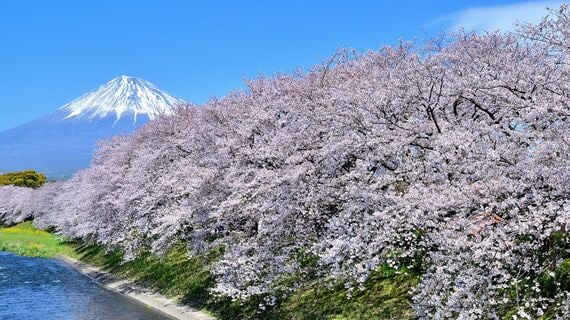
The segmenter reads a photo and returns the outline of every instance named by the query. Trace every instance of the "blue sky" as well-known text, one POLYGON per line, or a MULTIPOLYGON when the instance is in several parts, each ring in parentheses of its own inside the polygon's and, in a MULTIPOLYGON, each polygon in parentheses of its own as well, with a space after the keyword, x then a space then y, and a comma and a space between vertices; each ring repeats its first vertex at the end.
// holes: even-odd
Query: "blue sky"
POLYGON ((562 1, 527 1, 441 0, 411 1, 317 0, 249 1, 133 0, 129 1, 93 0, 72 1, 64 0, 0 0, 0 131, 10 128, 49 113, 80 95, 122 74, 144 78, 174 95, 196 103, 204 103, 209 97, 221 96, 243 86, 243 79, 309 67, 324 60, 341 47, 349 47, 362 51, 394 43, 401 39, 420 40, 445 30, 464 26, 468 29, 506 29, 516 20, 535 20, 544 14, 544 6, 558 6, 562 1))

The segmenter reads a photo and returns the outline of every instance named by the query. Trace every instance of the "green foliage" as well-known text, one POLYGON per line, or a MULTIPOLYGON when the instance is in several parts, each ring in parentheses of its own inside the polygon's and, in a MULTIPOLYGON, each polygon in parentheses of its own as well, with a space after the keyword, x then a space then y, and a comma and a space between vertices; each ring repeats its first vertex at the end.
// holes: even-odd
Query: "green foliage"
POLYGON ((21 187, 38 188, 42 186, 46 181, 45 175, 32 170, 25 171, 17 172, 2 174, 0 176, 0 185, 12 185, 21 187))
POLYGON ((28 221, 9 228, 0 228, 0 251, 6 251, 15 253, 20 255, 34 257, 42 257, 51 258, 62 255, 76 257, 73 244, 53 234, 34 228, 31 222, 28 221))
POLYGON ((570 259, 565 259, 562 263, 558 269, 556 273, 557 280, 560 284, 561 289, 566 291, 570 291, 570 259))

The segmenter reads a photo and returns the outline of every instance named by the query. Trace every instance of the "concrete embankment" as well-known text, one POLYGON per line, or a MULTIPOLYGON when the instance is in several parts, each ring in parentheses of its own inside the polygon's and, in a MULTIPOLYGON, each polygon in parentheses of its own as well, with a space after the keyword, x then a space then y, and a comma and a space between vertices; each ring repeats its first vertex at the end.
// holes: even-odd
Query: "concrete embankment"
POLYGON ((215 320, 217 319, 202 312, 180 304, 172 300, 161 295, 139 286, 127 280, 119 279, 115 276, 96 267, 91 266, 69 257, 61 256, 60 259, 67 263, 77 270, 95 281, 105 288, 123 295, 158 311, 175 319, 186 320, 215 320))

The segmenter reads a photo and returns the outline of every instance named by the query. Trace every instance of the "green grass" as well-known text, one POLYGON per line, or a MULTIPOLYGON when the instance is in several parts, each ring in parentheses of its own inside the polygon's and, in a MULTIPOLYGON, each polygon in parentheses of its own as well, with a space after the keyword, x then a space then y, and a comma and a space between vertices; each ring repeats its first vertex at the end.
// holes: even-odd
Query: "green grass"
POLYGON ((50 233, 34 228, 31 222, 29 221, 12 227, 4 228, 0 228, 0 251, 9 251, 23 256, 53 258, 62 255, 70 256, 77 259, 78 256, 75 252, 74 245, 62 238, 50 233))
POLYGON ((292 295, 283 303, 277 311, 281 319, 313 319, 333 320, 399 319, 413 319, 410 290, 419 282, 419 277, 407 272, 398 272, 384 265, 372 274, 362 290, 356 289, 352 291, 349 298, 348 291, 340 284, 330 289, 324 287, 318 284, 303 288, 292 295))

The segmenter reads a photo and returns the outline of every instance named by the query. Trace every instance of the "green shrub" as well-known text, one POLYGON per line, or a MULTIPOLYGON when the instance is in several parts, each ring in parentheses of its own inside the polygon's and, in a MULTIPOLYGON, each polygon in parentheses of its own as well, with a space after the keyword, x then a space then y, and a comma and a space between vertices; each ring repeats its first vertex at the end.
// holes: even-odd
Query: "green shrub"
POLYGON ((12 185, 21 187, 38 188, 42 186, 46 181, 46 177, 45 175, 32 170, 27 170, 25 171, 17 172, 2 174, 0 174, 0 185, 12 185))

